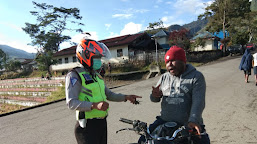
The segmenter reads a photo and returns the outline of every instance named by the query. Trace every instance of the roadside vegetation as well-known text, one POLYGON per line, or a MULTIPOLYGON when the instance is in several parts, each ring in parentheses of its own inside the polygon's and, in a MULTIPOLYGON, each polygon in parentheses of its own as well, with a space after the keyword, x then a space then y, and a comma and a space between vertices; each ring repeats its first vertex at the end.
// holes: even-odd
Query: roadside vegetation
POLYGON ((64 86, 59 87, 57 91, 52 92, 50 96, 48 97, 47 98, 46 103, 49 102, 55 101, 58 100, 65 98, 65 84, 62 85, 64 86))
POLYGON ((5 103, 0 103, 0 114, 6 113, 18 110, 22 109, 27 108, 26 106, 16 105, 5 103))

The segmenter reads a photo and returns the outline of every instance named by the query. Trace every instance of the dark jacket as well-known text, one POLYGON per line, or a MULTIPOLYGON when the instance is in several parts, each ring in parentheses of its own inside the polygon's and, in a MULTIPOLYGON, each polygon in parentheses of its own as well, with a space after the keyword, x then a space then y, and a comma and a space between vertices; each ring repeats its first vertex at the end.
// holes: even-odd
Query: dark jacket
POLYGON ((239 67, 240 70, 248 71, 251 70, 252 66, 252 56, 249 49, 246 49, 244 55, 242 57, 239 67))

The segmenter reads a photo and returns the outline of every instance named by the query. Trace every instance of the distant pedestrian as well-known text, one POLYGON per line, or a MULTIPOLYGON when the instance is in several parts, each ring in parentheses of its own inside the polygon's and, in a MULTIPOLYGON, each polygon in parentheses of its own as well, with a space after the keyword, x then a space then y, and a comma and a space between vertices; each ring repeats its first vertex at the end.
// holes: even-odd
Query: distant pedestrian
POLYGON ((253 67, 255 79, 255 84, 257 87, 257 52, 253 54, 253 67))
POLYGON ((50 76, 48 72, 46 74, 46 79, 49 80, 50 80, 50 76))
POLYGON ((108 69, 110 74, 111 74, 112 68, 110 61, 108 64, 108 69))
POLYGON ((250 49, 246 49, 245 52, 242 57, 239 67, 239 69, 244 71, 245 78, 245 82, 248 83, 249 75, 251 75, 252 63, 252 56, 250 52, 250 49))

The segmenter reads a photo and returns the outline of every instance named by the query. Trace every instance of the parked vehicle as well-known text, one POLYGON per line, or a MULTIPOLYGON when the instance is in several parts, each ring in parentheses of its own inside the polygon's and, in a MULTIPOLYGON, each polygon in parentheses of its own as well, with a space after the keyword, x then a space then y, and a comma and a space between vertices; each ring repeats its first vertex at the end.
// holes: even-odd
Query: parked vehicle
MULTIPOLYGON (((181 143, 186 144, 191 144, 192 142, 191 138, 194 136, 197 136, 193 130, 188 128, 187 126, 179 125, 177 123, 173 122, 167 122, 159 126, 151 133, 150 132, 149 128, 147 125, 147 123, 137 120, 130 120, 123 118, 121 118, 120 121, 125 123, 133 125, 133 128, 127 128, 121 129, 115 132, 117 133, 124 130, 131 130, 136 132, 137 134, 142 135, 144 136, 146 141, 141 143, 142 144, 177 144, 181 143)), ((201 133, 201 135, 205 135, 207 133, 201 133)))
POLYGON ((242 45, 238 44, 234 45, 229 46, 227 50, 228 50, 230 56, 231 55, 232 56, 234 54, 243 54, 244 50, 243 52, 243 48, 242 45))

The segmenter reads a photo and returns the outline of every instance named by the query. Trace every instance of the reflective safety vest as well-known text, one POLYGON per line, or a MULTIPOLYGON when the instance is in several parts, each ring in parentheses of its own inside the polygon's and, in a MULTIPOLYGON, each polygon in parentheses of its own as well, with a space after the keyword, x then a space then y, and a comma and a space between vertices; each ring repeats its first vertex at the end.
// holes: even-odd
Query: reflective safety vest
MULTIPOLYGON (((103 80, 101 76, 97 73, 95 78, 92 78, 92 75, 88 72, 83 68, 77 68, 74 70, 76 70, 81 79, 82 85, 81 90, 79 94, 79 100, 81 101, 98 102, 102 101, 106 101, 105 89, 105 85, 103 80)), ((81 113, 83 114, 83 118, 85 115, 85 119, 100 118, 106 117, 108 113, 109 108, 105 111, 101 111, 96 109, 92 109, 94 110, 83 112, 76 111, 76 116, 77 120, 80 119, 81 119, 81 113)))

